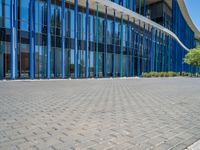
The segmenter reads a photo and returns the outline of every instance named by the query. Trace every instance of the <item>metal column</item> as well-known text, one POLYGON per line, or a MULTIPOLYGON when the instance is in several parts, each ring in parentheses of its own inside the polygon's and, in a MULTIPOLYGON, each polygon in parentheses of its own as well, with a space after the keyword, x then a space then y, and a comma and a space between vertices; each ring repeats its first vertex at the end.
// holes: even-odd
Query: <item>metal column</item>
POLYGON ((132 33, 133 44, 132 51, 132 78, 135 74, 135 18, 133 18, 133 22, 132 33))
POLYGON ((140 38, 140 26, 141 22, 139 19, 138 32, 138 54, 137 52, 138 56, 138 60, 137 63, 138 69, 137 67, 138 71, 137 74, 138 72, 138 76, 140 76, 140 53, 141 55, 140 50, 141 45, 140 47, 141 44, 140 41, 141 36, 140 38))
POLYGON ((115 37, 115 28, 116 16, 116 12, 114 9, 114 14, 113 27, 113 48, 112 61, 112 76, 115 77, 115 58, 116 50, 115 37))
POLYGON ((76 79, 78 76, 78 60, 77 62, 78 53, 77 50, 78 52, 77 47, 78 43, 77 36, 77 20, 78 6, 78 0, 74 0, 74 78, 76 79))
POLYGON ((130 57, 129 53, 130 39, 130 20, 128 19, 130 19, 128 15, 128 18, 127 31, 127 38, 126 51, 126 77, 130 76, 129 75, 129 57, 130 57))
POLYGON ((139 0, 139 14, 141 14, 141 4, 142 6, 141 1, 143 0, 139 0))
POLYGON ((157 32, 160 32, 156 30, 155 35, 155 62, 154 67, 155 65, 155 71, 158 72, 157 63, 157 56, 158 46, 157 48, 158 43, 157 42, 159 33, 157 32))
POLYGON ((165 61, 165 53, 164 40, 164 33, 162 33, 162 72, 165 72, 165 67, 166 69, 165 64, 166 64, 165 61))
POLYGON ((151 34, 150 33, 150 26, 148 23, 148 39, 147 37, 148 41, 148 45, 147 50, 148 50, 147 55, 148 55, 147 58, 148 62, 147 60, 147 72, 150 72, 151 65, 150 60, 151 56, 150 58, 151 54, 150 43, 151 34))
POLYGON ((144 0, 144 16, 146 16, 146 0, 144 0))
POLYGON ((136 0, 133 0, 133 11, 136 12, 136 0))
POLYGON ((62 77, 64 80, 65 76, 65 0, 62 0, 62 17, 61 15, 62 21, 62 77))
POLYGON ((51 45, 51 0, 48 0, 47 3, 47 79, 50 79, 50 59, 51 45))
POLYGON ((154 70, 154 61, 155 57, 154 59, 155 53, 155 30, 153 26, 152 28, 152 39, 151 37, 152 41, 151 52, 151 72, 155 71, 154 70))
POLYGON ((167 47, 168 50, 168 72, 171 71, 171 40, 169 35, 168 37, 168 44, 167 42, 168 48, 167 47))
POLYGON ((95 69, 96 72, 96 78, 98 78, 98 2, 96 5, 96 68, 95 66, 96 70, 95 69))
POLYGON ((108 76, 107 75, 107 6, 105 6, 105 14, 104 29, 104 33, 105 37, 104 44, 104 56, 103 54, 104 58, 103 56, 104 60, 103 58, 104 62, 104 66, 103 64, 104 68, 104 77, 108 76))
POLYGON ((88 47, 89 49, 88 45, 89 47, 88 34, 88 23, 89 9, 89 5, 88 0, 86 0, 86 22, 85 26, 86 24, 85 30, 86 42, 86 46, 85 61, 86 62, 85 69, 85 77, 88 78, 88 47))
POLYGON ((34 79, 34 53, 35 49, 34 51, 35 47, 35 29, 34 31, 35 27, 34 29, 35 24, 34 17, 34 6, 35 2, 34 0, 30 0, 29 4, 30 20, 30 31, 29 38, 30 42, 29 46, 30 50, 30 79, 34 79))
POLYGON ((11 70, 11 79, 16 79, 17 71, 17 29, 16 31, 17 25, 17 21, 16 23, 17 17, 17 0, 11 0, 10 15, 10 23, 11 27, 10 25, 11 31, 11 42, 10 51, 11 57, 10 55, 11 60, 10 58, 11 62, 10 64, 11 70))
POLYGON ((146 52, 146 25, 144 21, 143 32, 143 44, 142 57, 142 63, 141 67, 142 65, 142 70, 140 71, 145 72, 145 66, 146 52))
POLYGON ((120 77, 122 77, 122 70, 123 72, 122 67, 122 63, 123 49, 123 19, 124 15, 122 12, 121 17, 121 30, 120 35, 121 39, 120 50, 120 77))

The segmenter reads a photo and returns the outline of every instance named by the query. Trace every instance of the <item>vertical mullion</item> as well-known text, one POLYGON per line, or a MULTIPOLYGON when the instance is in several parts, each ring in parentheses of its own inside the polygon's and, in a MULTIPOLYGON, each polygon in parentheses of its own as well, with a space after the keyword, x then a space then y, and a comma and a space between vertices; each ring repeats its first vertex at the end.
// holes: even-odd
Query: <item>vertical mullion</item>
POLYGON ((98 78, 98 3, 96 3, 96 71, 95 69, 96 73, 96 78, 98 78))
POLYGON ((62 17, 61 15, 62 21, 62 77, 64 80, 65 76, 65 0, 62 0, 62 17))
POLYGON ((89 45, 88 41, 89 43, 88 38, 88 23, 89 9, 89 5, 88 0, 86 0, 86 16, 85 31, 86 42, 86 46, 85 61, 86 62, 85 69, 85 75, 87 79, 88 77, 88 45, 89 45))

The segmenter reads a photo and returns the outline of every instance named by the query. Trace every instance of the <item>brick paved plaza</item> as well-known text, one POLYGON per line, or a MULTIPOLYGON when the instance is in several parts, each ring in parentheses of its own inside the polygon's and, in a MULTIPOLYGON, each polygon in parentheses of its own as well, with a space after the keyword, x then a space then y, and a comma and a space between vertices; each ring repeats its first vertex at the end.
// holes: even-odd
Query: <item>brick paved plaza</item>
POLYGON ((65 80, 43 81, 0 81, 0 150, 7 150, 76 150, 80 149, 99 150, 109 149, 116 150, 132 149, 135 150, 152 149, 153 150, 184 149, 200 139, 200 79, 194 78, 164 78, 162 79, 107 79, 97 80, 93 79, 87 80, 65 80))

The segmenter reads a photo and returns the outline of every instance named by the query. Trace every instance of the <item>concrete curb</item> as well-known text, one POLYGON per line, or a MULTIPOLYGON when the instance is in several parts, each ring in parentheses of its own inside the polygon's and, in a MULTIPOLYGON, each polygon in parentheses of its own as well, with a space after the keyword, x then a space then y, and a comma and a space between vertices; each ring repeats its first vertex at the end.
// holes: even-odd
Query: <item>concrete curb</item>
POLYGON ((200 140, 196 142, 187 148, 186 150, 200 150, 200 140))

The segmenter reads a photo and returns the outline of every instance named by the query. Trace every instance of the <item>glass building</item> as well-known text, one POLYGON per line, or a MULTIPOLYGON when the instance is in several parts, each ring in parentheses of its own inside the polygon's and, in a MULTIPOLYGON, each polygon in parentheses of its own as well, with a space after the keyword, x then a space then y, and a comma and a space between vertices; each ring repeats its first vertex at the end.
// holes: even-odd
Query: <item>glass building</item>
POLYGON ((200 40, 200 33, 192 22, 189 16, 183 0, 0 0, 0 79, 39 79, 62 78, 78 78, 125 77, 139 76, 146 72, 156 71, 157 72, 167 72, 171 71, 178 72, 195 72, 199 70, 193 66, 189 66, 183 63, 183 58, 188 51, 196 46, 196 40, 200 40))

